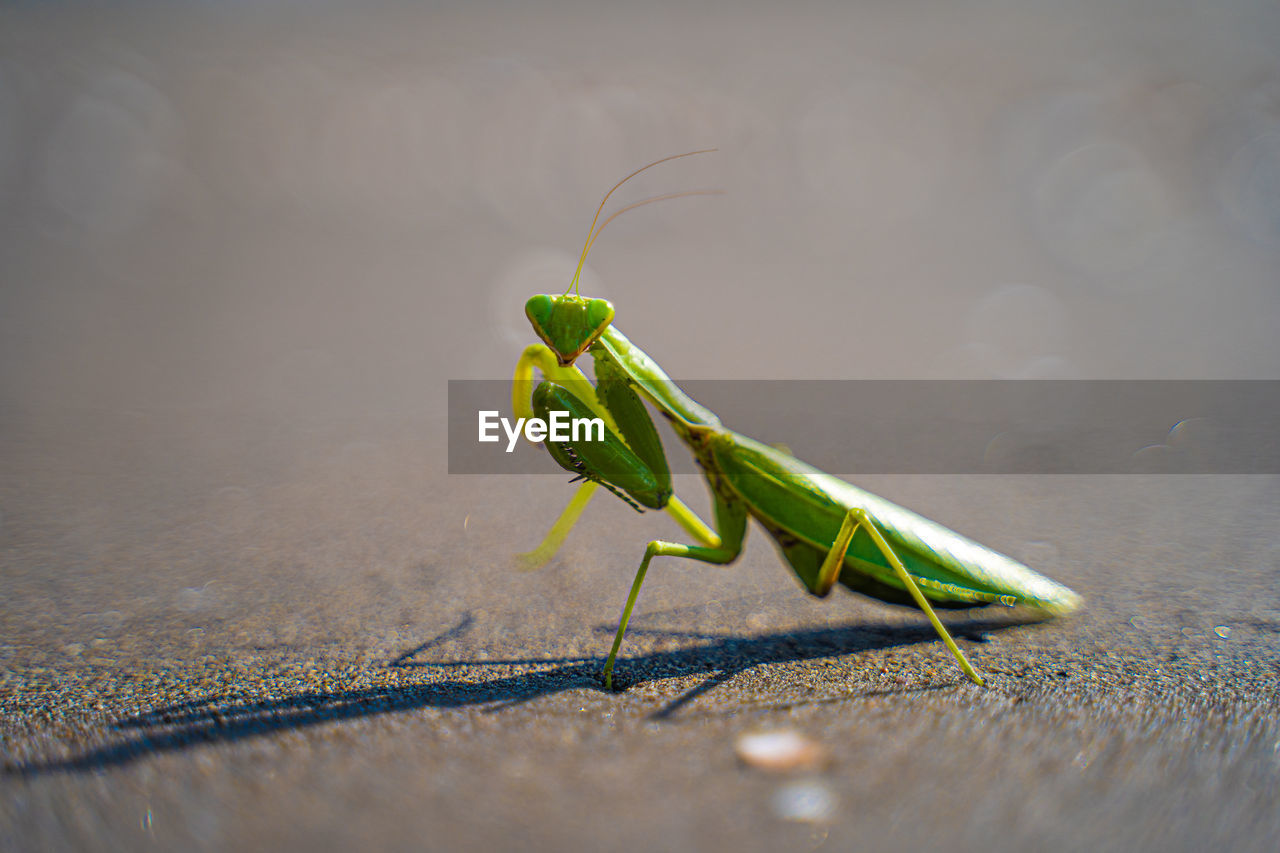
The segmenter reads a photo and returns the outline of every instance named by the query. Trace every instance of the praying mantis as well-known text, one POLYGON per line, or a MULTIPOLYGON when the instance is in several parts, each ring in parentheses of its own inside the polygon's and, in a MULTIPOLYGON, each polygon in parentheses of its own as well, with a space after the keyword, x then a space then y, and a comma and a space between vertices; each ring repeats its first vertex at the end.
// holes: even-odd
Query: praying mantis
POLYGON ((529 345, 518 359, 513 385, 513 409, 518 417, 547 419, 553 411, 604 421, 603 440, 547 441, 543 444, 553 460, 583 482, 541 544, 521 558, 526 568, 540 568, 554 556, 600 485, 637 509, 665 510, 695 543, 656 540, 648 542, 624 606, 603 673, 605 687, 611 691, 616 660, 649 565, 655 557, 679 557, 714 564, 730 564, 742 554, 748 518, 753 518, 767 531, 805 588, 815 596, 826 597, 837 583, 882 601, 919 607, 970 680, 985 684, 938 618, 933 607, 960 608, 991 604, 1020 605, 1047 617, 1078 610, 1083 600, 1077 593, 1018 562, 915 513, 798 460, 786 452, 730 430, 715 414, 687 396, 647 354, 613 325, 615 309, 607 300, 580 296, 579 281, 586 258, 601 229, 620 214, 640 205, 706 191, 667 194, 626 206, 600 223, 600 216, 612 193, 634 176, 663 162, 715 150, 707 149, 662 158, 635 171, 609 189, 596 212, 573 278, 563 295, 535 295, 526 302, 525 313, 542 343, 529 345), (701 468, 711 495, 713 523, 708 524, 674 494, 668 462, 646 402, 665 418, 701 468), (595 385, 574 364, 587 351, 594 358, 595 385), (544 379, 533 387, 535 369, 544 379))

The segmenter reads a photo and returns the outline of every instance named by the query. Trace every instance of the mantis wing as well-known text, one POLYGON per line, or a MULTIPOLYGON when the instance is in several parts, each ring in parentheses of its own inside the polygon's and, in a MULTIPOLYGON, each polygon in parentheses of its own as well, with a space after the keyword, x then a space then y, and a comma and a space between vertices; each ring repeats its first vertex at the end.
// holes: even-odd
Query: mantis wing
MULTIPOLYGON (((1023 604, 1051 614, 1069 613, 1080 605, 1079 595, 1016 561, 895 504, 863 490, 745 436, 724 432, 712 442, 712 456, 725 482, 771 534, 807 588, 816 589, 818 565, 830 549, 850 508, 865 510, 928 599, 942 606, 962 607, 992 603, 1023 604)), ((839 581, 852 589, 892 603, 909 603, 906 590, 869 534, 860 528, 849 546, 839 581)))

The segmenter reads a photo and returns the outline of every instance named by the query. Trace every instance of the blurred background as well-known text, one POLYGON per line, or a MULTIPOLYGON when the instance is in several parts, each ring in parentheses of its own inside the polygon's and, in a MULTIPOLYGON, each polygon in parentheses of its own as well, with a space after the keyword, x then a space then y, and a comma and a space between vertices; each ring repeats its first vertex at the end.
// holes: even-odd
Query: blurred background
POLYGON ((56 632, 88 613, 185 613, 237 570, 260 576, 331 564, 339 586, 352 560, 400 544, 392 563, 449 551, 433 524, 459 528, 469 509, 458 490, 535 489, 509 482, 483 487, 444 477, 446 379, 503 379, 530 335, 521 308, 528 295, 566 284, 601 193, 633 168, 665 155, 715 145, 721 151, 652 169, 619 194, 618 203, 664 192, 716 187, 726 194, 646 206, 616 221, 594 248, 583 291, 614 299, 622 327, 677 378, 1276 378, 1280 361, 1280 13, 1269 3, 974 2, 669 5, 527 4, 134 4, 125 9, 66 3, 9 4, 0 10, 0 528, 7 600, 41 602, 9 617, 56 632), (99 592, 127 603, 90 603, 99 592))
POLYGON ((62 3, 11 4, 0 12, 0 398, 9 407, 209 408, 308 414, 432 410, 447 378, 503 378, 529 334, 521 310, 527 294, 566 283, 599 196, 639 164, 696 147, 722 150, 650 171, 619 199, 711 186, 727 195, 658 204, 619 219, 595 248, 589 285, 618 303, 620 323, 683 378, 1012 377, 1275 378, 1280 358, 1280 17, 1271 3, 983 3, 731 4, 626 10, 590 4, 431 3, 422 5, 135 3, 126 11, 62 3))
MULTIPOLYGON (((410 583, 458 572, 448 556, 488 546, 496 559, 514 549, 482 521, 531 513, 488 505, 500 493, 526 498, 553 516, 545 482, 484 484, 445 476, 445 381, 508 377, 517 354, 532 339, 521 306, 531 293, 563 288, 602 192, 629 171, 660 156, 718 145, 720 152, 663 164, 619 192, 618 203, 664 192, 717 187, 725 192, 633 210, 608 227, 584 276, 584 292, 612 298, 619 324, 677 378, 1275 378, 1280 367, 1280 13, 1270 3, 568 4, 134 4, 128 10, 54 2, 0 8, 0 544, 13 623, 60 646, 86 613, 124 633, 130 619, 188 613, 244 599, 248 580, 297 577, 351 590, 350 567, 380 553, 410 583)), ((384 612, 385 591, 370 591, 370 615, 384 612)))

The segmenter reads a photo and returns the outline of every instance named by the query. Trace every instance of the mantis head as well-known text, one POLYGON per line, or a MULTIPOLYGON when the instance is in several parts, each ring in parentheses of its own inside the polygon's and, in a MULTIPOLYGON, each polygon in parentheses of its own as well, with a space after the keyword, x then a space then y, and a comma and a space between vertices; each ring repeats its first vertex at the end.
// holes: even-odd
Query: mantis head
POLYGON ((569 366, 598 339, 613 320, 615 308, 605 299, 582 297, 578 291, 580 277, 587 256, 596 238, 606 225, 619 215, 640 206, 669 199, 698 195, 720 194, 718 190, 695 190, 668 194, 645 199, 622 208, 597 225, 600 215, 613 192, 624 183, 647 169, 670 160, 710 152, 717 149, 705 149, 666 157, 642 167, 621 180, 607 192, 596 211, 574 275, 564 294, 557 296, 542 294, 533 296, 526 304, 525 311, 536 333, 556 355, 561 366, 569 366))
POLYGON ((561 366, 569 366, 598 339, 614 318, 614 307, 605 299, 582 297, 576 294, 552 295, 540 294, 532 297, 526 303, 525 312, 536 333, 556 355, 561 366))

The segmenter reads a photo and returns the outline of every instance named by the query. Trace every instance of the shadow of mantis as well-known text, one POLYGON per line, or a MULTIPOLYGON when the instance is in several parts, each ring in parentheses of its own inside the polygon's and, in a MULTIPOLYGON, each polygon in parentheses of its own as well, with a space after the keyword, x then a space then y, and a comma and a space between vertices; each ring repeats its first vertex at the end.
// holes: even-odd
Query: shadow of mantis
MULTIPOLYGON (((227 694, 162 707, 121 719, 110 727, 118 735, 111 741, 66 758, 4 767, 4 773, 28 776, 54 772, 81 772, 128 764, 149 756, 208 744, 225 743, 331 722, 427 708, 460 708, 487 706, 491 713, 541 697, 576 689, 604 690, 600 679, 604 658, 517 658, 502 660, 416 660, 424 651, 467 633, 474 619, 469 613, 455 626, 387 662, 388 669, 443 672, 445 677, 424 682, 331 692, 304 691, 282 699, 254 700, 227 694), (447 677, 450 669, 516 665, 548 668, 480 681, 447 677)), ((774 663, 799 662, 932 641, 937 636, 930 625, 855 625, 741 637, 637 628, 629 632, 704 641, 686 648, 642 654, 620 661, 627 678, 623 686, 706 673, 707 678, 651 715, 650 719, 667 720, 692 701, 747 669, 774 663)), ((991 618, 949 623, 956 636, 973 638, 1034 620, 991 618)), ((612 633, 615 627, 599 626, 598 631, 612 633)))

